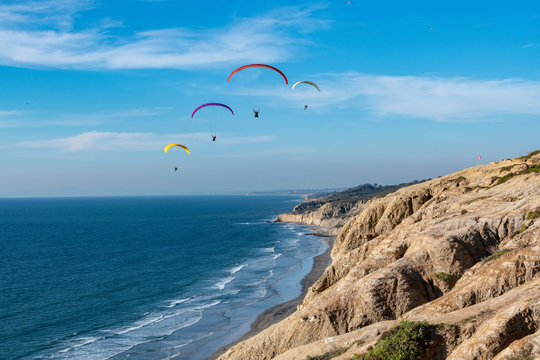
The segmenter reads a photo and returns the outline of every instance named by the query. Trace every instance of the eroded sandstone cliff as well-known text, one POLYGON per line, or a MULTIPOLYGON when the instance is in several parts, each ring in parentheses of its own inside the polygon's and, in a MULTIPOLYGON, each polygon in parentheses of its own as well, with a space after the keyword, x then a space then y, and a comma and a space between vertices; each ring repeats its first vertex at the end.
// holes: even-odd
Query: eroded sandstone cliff
POLYGON ((356 204, 357 208, 346 210, 352 217, 340 228, 340 210, 319 208, 324 215, 312 213, 308 219, 288 219, 340 230, 332 251, 332 262, 323 275, 311 288, 296 312, 284 320, 230 349, 219 359, 305 359, 326 354, 326 358, 347 359, 363 354, 400 321, 407 320, 429 324, 434 337, 424 355, 425 359, 513 359, 521 353, 524 359, 540 359, 540 153, 533 153, 528 156, 474 167, 449 175, 400 189, 384 197, 356 204))
POLYGON ((284 222, 297 223, 307 225, 313 225, 322 228, 330 235, 338 235, 343 225, 352 217, 362 212, 370 199, 382 197, 403 187, 413 184, 419 183, 419 181, 414 181, 413 183, 383 186, 374 184, 368 184, 360 185, 354 188, 324 196, 312 198, 307 201, 296 206, 291 213, 279 214, 277 222, 284 222))

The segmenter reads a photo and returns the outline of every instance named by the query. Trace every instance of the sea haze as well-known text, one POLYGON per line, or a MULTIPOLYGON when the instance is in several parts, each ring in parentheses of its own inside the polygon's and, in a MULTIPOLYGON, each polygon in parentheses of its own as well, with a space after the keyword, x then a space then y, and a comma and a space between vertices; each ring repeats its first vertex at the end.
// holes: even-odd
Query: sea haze
POLYGON ((289 211, 298 198, 283 196, 186 196, 174 197, 0 199, 0 340, 0 359, 204 359, 222 346, 232 342, 249 330, 251 322, 265 309, 298 296, 301 290, 299 282, 311 269, 313 257, 323 252, 328 246, 319 238, 307 235, 308 228, 271 222, 278 213, 289 211))

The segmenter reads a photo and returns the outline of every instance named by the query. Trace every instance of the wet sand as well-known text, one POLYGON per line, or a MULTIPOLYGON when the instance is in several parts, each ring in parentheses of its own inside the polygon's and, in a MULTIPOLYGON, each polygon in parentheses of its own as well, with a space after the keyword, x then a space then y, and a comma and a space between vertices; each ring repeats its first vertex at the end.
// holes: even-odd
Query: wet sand
POLYGON ((253 336, 274 324, 282 320, 296 311, 297 305, 301 304, 310 286, 314 284, 317 279, 322 275, 331 262, 331 258, 330 254, 334 243, 335 237, 329 237, 327 241, 329 246, 325 253, 314 257, 313 266, 311 270, 301 281, 302 291, 300 296, 292 300, 275 306, 265 311, 258 316, 256 320, 252 323, 250 331, 233 343, 222 347, 206 360, 214 360, 224 353, 230 348, 238 343, 247 339, 253 336))

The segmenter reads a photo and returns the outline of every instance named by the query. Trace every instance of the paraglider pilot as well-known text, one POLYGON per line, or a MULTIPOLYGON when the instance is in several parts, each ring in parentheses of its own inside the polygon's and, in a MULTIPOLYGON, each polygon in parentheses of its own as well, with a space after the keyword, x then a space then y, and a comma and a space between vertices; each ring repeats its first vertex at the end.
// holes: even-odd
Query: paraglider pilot
POLYGON ((308 107, 308 105, 304 105, 304 109, 305 111, 308 107))
POLYGON ((259 116, 259 113, 260 109, 256 110, 253 109, 255 119, 256 118, 260 117, 259 116))
POLYGON ((215 135, 210 136, 212 137, 212 141, 214 141, 215 143, 216 137, 215 135))

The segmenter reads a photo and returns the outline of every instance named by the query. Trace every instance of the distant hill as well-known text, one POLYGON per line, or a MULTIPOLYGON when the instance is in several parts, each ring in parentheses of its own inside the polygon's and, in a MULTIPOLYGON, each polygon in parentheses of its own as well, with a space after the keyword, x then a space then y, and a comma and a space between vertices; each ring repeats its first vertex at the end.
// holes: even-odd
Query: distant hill
POLYGON ((332 188, 328 189, 292 189, 264 191, 254 192, 250 192, 245 195, 280 195, 287 196, 285 195, 294 196, 303 196, 307 198, 316 198, 324 196, 340 191, 345 190, 342 188, 332 188))
POLYGON ((321 193, 312 195, 306 198, 306 202, 298 205, 294 210, 293 213, 298 213, 306 211, 312 211, 319 208, 323 205, 329 203, 339 206, 368 200, 379 197, 383 197, 403 187, 413 185, 426 181, 428 180, 416 180, 411 182, 394 185, 364 184, 342 191, 321 193))

